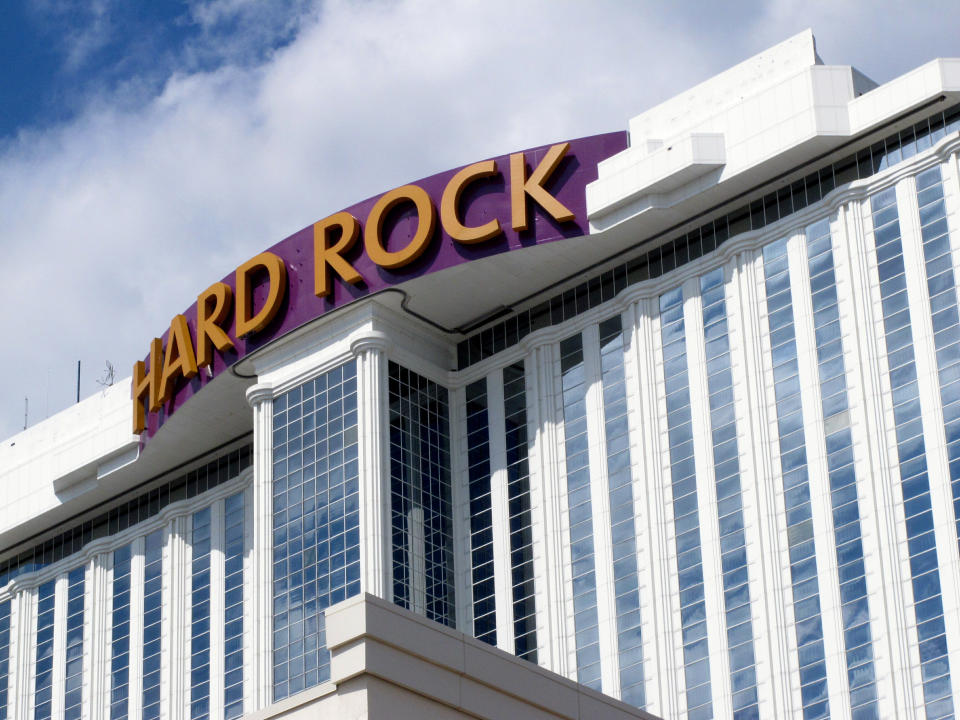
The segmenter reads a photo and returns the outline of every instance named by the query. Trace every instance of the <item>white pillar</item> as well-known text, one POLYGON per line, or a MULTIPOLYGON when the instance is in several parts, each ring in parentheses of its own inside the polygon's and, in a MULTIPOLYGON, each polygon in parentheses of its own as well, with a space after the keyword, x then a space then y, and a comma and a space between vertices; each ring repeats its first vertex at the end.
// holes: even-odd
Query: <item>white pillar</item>
POLYGON ((163 556, 162 625, 164 638, 162 643, 161 664, 167 671, 161 675, 161 716, 173 720, 182 720, 189 716, 190 692, 190 609, 191 601, 190 582, 191 552, 186 539, 189 532, 192 515, 172 519, 165 528, 163 556))
POLYGON ((585 384, 586 419, 588 434, 588 454, 590 466, 590 488, 594 551, 593 556, 598 622, 598 640, 601 662, 601 685, 603 693, 620 698, 618 640, 615 595, 613 579, 613 557, 610 514, 605 417, 600 350, 599 325, 591 324, 582 331, 585 384))
POLYGON ((249 655, 245 647, 246 667, 244 682, 249 689, 249 710, 256 711, 272 703, 272 629, 273 623, 272 600, 272 473, 273 451, 272 441, 273 417, 273 387, 261 382, 247 390, 246 399, 253 409, 253 434, 252 531, 251 564, 249 578, 244 585, 250 588, 250 597, 244 599, 248 609, 244 624, 250 628, 249 655))
POLYGON ((649 712, 666 717, 678 717, 685 707, 682 652, 681 645, 676 639, 681 631, 678 596, 673 590, 675 561, 672 548, 672 491, 669 487, 669 455, 663 441, 666 424, 665 401, 662 410, 658 392, 659 309, 657 297, 639 299, 627 311, 630 321, 630 351, 625 354, 625 376, 637 378, 631 391, 631 413, 640 421, 631 425, 631 446, 644 448, 633 483, 637 521, 638 573, 644 630, 644 667, 646 707, 649 712))
POLYGON ((514 647, 512 571, 511 561, 508 486, 508 475, 506 467, 506 449, 503 381, 502 371, 498 369, 486 377, 489 445, 491 511, 494 560, 495 607, 497 647, 513 655, 514 647))
MULTIPOLYGON (((928 472, 933 521, 936 538, 936 550, 945 628, 947 639, 960 637, 960 564, 958 560, 956 527, 944 430, 943 408, 941 402, 935 341, 931 319, 932 314, 928 288, 915 178, 909 177, 898 182, 896 190, 911 326, 913 337, 918 391, 922 409, 921 414, 928 472)), ((960 665, 960 648, 956 642, 948 640, 948 657, 955 703, 960 702, 960 685, 957 670, 960 665)), ((915 705, 920 715, 924 706, 921 676, 916 672, 913 684, 915 705)), ((915 616, 911 621, 911 644, 919 645, 915 616)), ((912 583, 903 589, 908 598, 912 598, 912 583)))
MULTIPOLYGON (((826 452, 826 436, 821 399, 819 366, 805 234, 798 230, 788 243, 788 257, 797 353, 798 374, 801 387, 802 407, 812 521, 813 525, 821 620, 831 717, 843 720, 851 717, 849 684, 847 677, 843 621, 840 594, 832 499, 826 452)), ((856 508, 859 516, 859 497, 856 508)))
POLYGON ((566 513, 565 490, 561 487, 564 461, 559 448, 562 435, 562 416, 558 406, 556 364, 556 346, 550 342, 533 348, 529 356, 529 397, 534 400, 528 406, 530 426, 535 430, 530 436, 530 476, 535 542, 542 542, 543 552, 535 555, 535 576, 545 578, 537 587, 538 630, 539 664, 563 676, 575 677, 576 665, 570 662, 572 650, 572 633, 568 632, 568 617, 572 628, 572 600, 567 591, 570 564, 563 537, 566 513))
POLYGON ((33 674, 30 669, 34 667, 35 651, 36 600, 37 590, 33 589, 16 592, 11 638, 13 646, 10 665, 12 677, 10 686, 12 690, 8 700, 8 709, 13 720, 28 720, 32 706, 33 674))
MULTIPOLYGON (((711 414, 701 294, 699 277, 693 277, 684 282, 684 301, 683 306, 691 420, 691 435, 693 440, 699 520, 701 563, 704 580, 704 595, 710 668, 711 698, 715 717, 722 718, 727 716, 732 706, 729 655, 724 597, 724 584, 719 524, 711 414)), ((745 548, 751 549, 748 541, 745 548)))
POLYGON ((110 628, 111 601, 112 595, 109 579, 112 556, 111 551, 94 556, 86 574, 86 621, 84 625, 84 637, 85 659, 83 671, 85 683, 82 715, 93 720, 106 720, 109 716, 110 662, 111 645, 110 628))
POLYGON ((360 479, 359 493, 361 552, 361 591, 388 600, 392 598, 392 584, 390 580, 390 531, 389 450, 387 439, 388 417, 388 397, 386 357, 390 344, 386 334, 375 331, 351 343, 351 351, 356 358, 357 367, 359 467, 360 479))
POLYGON ((871 615, 888 620, 873 623, 875 669, 880 707, 890 707, 892 717, 914 719, 911 676, 900 669, 910 667, 910 651, 906 633, 899 631, 913 622, 913 612, 900 588, 909 584, 909 568, 899 560, 897 549, 900 545, 895 500, 900 496, 892 412, 885 411, 882 394, 884 370, 882 343, 884 333, 879 291, 872 287, 871 277, 873 261, 864 223, 870 216, 869 201, 855 201, 840 208, 834 244, 837 281, 849 287, 851 321, 846 354, 850 358, 848 387, 852 438, 864 448, 857 458, 857 477, 866 480, 860 484, 863 541, 871 615))
POLYGON ((764 550, 760 554, 760 573, 751 572, 750 587, 752 604, 761 611, 753 613, 757 680, 761 715, 772 717, 792 717, 799 712, 799 690, 793 693, 791 678, 797 678, 796 657, 792 626, 787 619, 787 606, 792 607, 792 588, 790 584, 789 555, 779 527, 783 521, 781 481, 778 464, 773 461, 778 453, 777 421, 772 372, 766 369, 764 361, 765 310, 766 306, 762 260, 759 252, 746 251, 736 257, 731 266, 728 318, 731 336, 731 361, 734 384, 743 389, 735 393, 738 419, 743 416, 747 421, 741 428, 738 424, 738 437, 745 436, 741 460, 741 486, 744 493, 755 496, 757 526, 751 529, 749 516, 745 515, 748 543, 753 536, 764 550))

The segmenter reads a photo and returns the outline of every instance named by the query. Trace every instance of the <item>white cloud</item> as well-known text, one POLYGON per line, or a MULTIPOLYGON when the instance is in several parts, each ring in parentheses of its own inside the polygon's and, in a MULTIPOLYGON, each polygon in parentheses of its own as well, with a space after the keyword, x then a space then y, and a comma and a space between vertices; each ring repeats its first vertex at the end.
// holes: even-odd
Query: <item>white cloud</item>
MULTIPOLYGON (((258 64, 228 64, 213 72, 172 75, 160 94, 133 107, 121 97, 102 96, 74 122, 42 133, 24 133, 0 150, 0 250, 8 276, 0 289, 5 340, 0 358, 0 437, 22 427, 23 396, 31 396, 31 406, 55 412, 73 399, 76 359, 84 362, 83 395, 91 393, 107 359, 125 376, 156 335, 207 286, 253 254, 325 215, 380 191, 476 159, 555 140, 624 128, 631 116, 811 24, 827 62, 847 61, 847 47, 867 51, 832 28, 835 22, 849 24, 853 11, 839 14, 825 3, 808 14, 785 3, 741 14, 710 4, 697 13, 652 3, 498 2, 449 3, 439 0, 373 1, 363 3, 329 2, 316 15, 297 3, 298 18, 261 19, 266 27, 298 29, 295 41, 258 64)), ((265 4, 221 0, 193 8, 194 18, 212 28, 239 16, 245 28, 265 4)), ((877 19, 866 4, 856 11, 875 36, 904 32, 892 19, 877 19)), ((863 71, 872 74, 866 60, 883 60, 877 50, 864 56, 863 71)), ((931 20, 910 23, 918 34, 931 20)))

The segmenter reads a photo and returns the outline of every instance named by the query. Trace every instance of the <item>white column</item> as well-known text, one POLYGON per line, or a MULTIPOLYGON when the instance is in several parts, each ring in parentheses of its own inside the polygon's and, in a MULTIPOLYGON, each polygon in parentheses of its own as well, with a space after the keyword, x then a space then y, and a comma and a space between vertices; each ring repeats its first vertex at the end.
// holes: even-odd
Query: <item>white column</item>
POLYGON ((715 717, 722 718, 729 714, 731 706, 730 673, 719 528, 713 455, 713 446, 702 310, 699 278, 695 277, 684 282, 684 317, 692 435, 696 476, 702 568, 704 580, 704 596, 710 664, 711 698, 715 717))
POLYGON ((390 345, 386 334, 375 331, 351 344, 351 350, 356 358, 357 368, 360 488, 359 489, 361 553, 361 591, 389 600, 392 594, 392 584, 390 580, 390 516, 388 424, 388 397, 386 355, 390 345))
POLYGON ((586 398, 586 417, 588 433, 588 454, 590 465, 591 508, 594 548, 594 567, 598 621, 598 635, 601 664, 601 686, 606 694, 620 697, 618 641, 616 618, 615 592, 613 585, 613 563, 604 405, 598 324, 591 324, 582 332, 586 398))
MULTIPOLYGON (((940 485, 944 504, 940 511, 940 517, 936 520, 944 523, 944 552, 938 551, 938 561, 942 567, 941 579, 944 602, 944 614, 947 637, 955 639, 948 646, 954 708, 960 707, 960 644, 956 638, 960 638, 960 555, 953 550, 958 540, 955 522, 959 519, 952 505, 952 485, 948 463, 940 485)), ((958 264, 958 240, 960 201, 958 186, 960 182, 960 171, 957 154, 955 151, 941 167, 944 195, 950 233, 952 260, 955 283, 960 281, 960 268, 958 264)), ((939 440, 945 442, 942 400, 938 405, 938 419, 940 428, 939 440)), ((932 496, 934 501, 934 513, 937 517, 936 496, 932 496)), ((919 221, 915 230, 920 237, 919 221)), ((946 464, 947 453, 944 448, 943 455, 946 464)))
POLYGON ((524 384, 527 422, 529 487, 531 512, 531 530, 533 554, 534 597, 536 612, 537 661, 541 666, 548 667, 554 642, 551 638, 549 619, 550 596, 547 587, 556 569, 548 563, 547 552, 545 497, 541 481, 543 476, 535 446, 540 426, 540 410, 537 392, 536 352, 530 352, 524 358, 524 384))
POLYGON ((8 701, 8 710, 14 720, 28 720, 31 716, 33 700, 33 671, 36 653, 34 640, 35 636, 37 601, 37 590, 33 589, 17 591, 15 598, 13 624, 11 635, 13 650, 10 663, 11 675, 11 694, 8 701))
POLYGON ((508 485, 508 475, 506 467, 505 416, 502 371, 498 369, 486 377, 487 391, 491 510, 493 544, 497 647, 513 655, 514 649, 512 574, 510 544, 508 485))
POLYGON ((641 607, 644 631, 644 668, 646 704, 648 712, 665 717, 678 717, 685 706, 682 654, 677 651, 680 628, 678 596, 673 590, 671 536, 672 507, 660 430, 666 426, 665 411, 661 411, 658 394, 656 349, 659 345, 654 319, 658 311, 657 298, 641 298, 627 311, 630 349, 625 358, 626 378, 634 378, 628 389, 631 420, 631 447, 643 448, 634 475, 633 490, 636 513, 636 529, 641 607))
POLYGON ((251 564, 249 578, 244 584, 251 589, 245 620, 245 626, 250 628, 250 653, 245 652, 246 665, 250 668, 249 677, 246 672, 244 680, 250 702, 247 710, 259 710, 272 703, 272 629, 273 623, 272 600, 272 473, 273 451, 272 441, 273 417, 273 389, 269 384, 261 383, 247 389, 246 397, 253 410, 254 445, 253 452, 252 515, 252 546, 250 552, 251 564))
POLYGON ((111 640, 110 634, 111 590, 109 579, 112 562, 112 552, 95 555, 87 571, 85 580, 86 598, 86 618, 84 624, 84 638, 85 658, 83 671, 84 685, 82 716, 91 720, 104 720, 109 717, 110 664, 111 640))
POLYGON ((563 535, 566 524, 566 496, 562 485, 564 458, 560 450, 562 435, 562 411, 558 409, 556 362, 556 345, 547 343, 533 348, 528 358, 529 397, 535 401, 527 405, 532 432, 530 448, 531 494, 534 499, 534 536, 542 545, 542 552, 535 555, 535 575, 545 580, 537 586, 539 664, 563 676, 575 677, 576 665, 570 662, 572 643, 572 596, 567 592, 570 570, 569 553, 566 549, 563 535))
MULTIPOLYGON (((947 456, 936 354, 917 200, 915 178, 909 177, 899 182, 896 189, 905 271, 916 362, 917 383, 920 399, 936 545, 946 637, 952 639, 960 637, 960 559, 957 552, 957 536, 947 456)), ((948 653, 955 707, 960 701, 960 642, 948 639, 948 653)), ((922 686, 917 674, 914 685, 915 700, 918 710, 923 707, 922 686)), ((912 598, 912 587, 904 589, 908 597, 912 598)))
POLYGON ((819 370, 805 234, 794 235, 787 247, 796 339, 798 370, 801 392, 809 488, 816 558, 823 638, 831 717, 843 720, 850 717, 849 683, 846 678, 845 646, 832 507, 832 500, 826 454, 826 442, 819 379, 819 370))
POLYGON ((161 666, 167 669, 161 676, 161 718, 172 720, 183 720, 189 715, 190 693, 190 660, 191 594, 190 579, 191 555, 188 540, 192 515, 172 519, 164 530, 163 567, 162 616, 163 639, 161 654, 161 666))
MULTIPOLYGON (((761 613, 753 615, 758 688, 761 717, 794 717, 799 711, 799 690, 792 692, 792 678, 798 678, 794 635, 785 609, 792 606, 792 590, 790 584, 789 556, 779 528, 783 521, 782 485, 778 465, 774 460, 778 453, 777 417, 774 403, 772 374, 766 368, 762 338, 766 337, 765 298, 762 260, 759 252, 747 251, 736 257, 731 266, 731 290, 728 294, 728 317, 731 333, 731 358, 734 383, 742 389, 735 393, 738 417, 747 419, 742 427, 738 425, 738 437, 745 436, 741 458, 741 485, 745 494, 755 496, 758 525, 752 530, 747 525, 747 538, 756 537, 764 552, 760 553, 760 573, 751 570, 751 602, 761 613)), ((747 523, 751 515, 745 512, 747 523)))
POLYGON ((872 283, 875 261, 871 259, 872 243, 867 241, 864 216, 869 217, 869 201, 855 202, 840 208, 834 246, 838 286, 845 285, 850 291, 839 293, 850 300, 847 306, 851 315, 845 359, 850 361, 847 369, 852 438, 862 449, 856 456, 857 477, 865 479, 860 488, 863 540, 871 614, 887 621, 872 623, 878 700, 881 707, 889 707, 892 717, 914 719, 911 678, 902 669, 910 666, 910 653, 906 634, 898 631, 914 622, 901 588, 909 582, 909 569, 898 559, 898 549, 901 545, 895 507, 898 492, 897 455, 892 415, 884 410, 883 395, 884 381, 882 339, 884 332, 879 293, 872 283))

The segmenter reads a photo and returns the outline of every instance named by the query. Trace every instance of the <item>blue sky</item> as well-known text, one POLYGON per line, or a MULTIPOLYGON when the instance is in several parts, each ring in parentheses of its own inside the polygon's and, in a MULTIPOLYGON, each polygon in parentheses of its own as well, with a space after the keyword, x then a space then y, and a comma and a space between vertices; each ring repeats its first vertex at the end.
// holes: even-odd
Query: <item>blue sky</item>
POLYGON ((656 2, 545 0, 327 0, 192 0, 143 2, 132 0, 5 0, 0 6, 0 252, 6 272, 0 287, 0 438, 22 430, 24 397, 30 398, 30 426, 73 402, 77 359, 83 361, 81 395, 93 394, 109 360, 122 378, 174 315, 190 305, 197 293, 257 252, 321 217, 376 193, 461 163, 557 140, 625 128, 630 117, 806 28, 812 28, 827 64, 853 64, 880 83, 938 56, 960 56, 956 2, 898 3, 887 1, 656 2))
POLYGON ((227 63, 249 67, 265 62, 275 52, 296 38, 300 20, 309 16, 311 2, 248 3, 244 2, 192 2, 185 0, 150 2, 114 0, 7 0, 0 11, 0 67, 4 68, 0 92, 0 137, 9 137, 22 128, 47 129, 76 118, 96 98, 132 109, 156 96, 173 73, 205 73, 227 63))

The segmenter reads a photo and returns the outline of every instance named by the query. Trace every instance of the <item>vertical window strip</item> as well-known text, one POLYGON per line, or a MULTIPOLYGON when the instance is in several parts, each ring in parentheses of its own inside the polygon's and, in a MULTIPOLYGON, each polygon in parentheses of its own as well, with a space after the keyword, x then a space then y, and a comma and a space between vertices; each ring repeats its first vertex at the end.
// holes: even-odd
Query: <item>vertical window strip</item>
POLYGON ((683 308, 683 288, 677 288, 662 295, 659 300, 664 379, 666 398, 671 482, 677 553, 677 565, 687 706, 687 717, 691 720, 705 720, 713 716, 699 517, 699 504, 696 481, 683 308))
POLYGON ((830 717, 819 591, 802 412, 795 329, 788 267, 787 242, 786 237, 762 248, 778 428, 791 577, 803 716, 805 720, 830 717))
POLYGON ((447 389, 391 361, 388 368, 391 488, 391 522, 393 561, 394 601, 401 606, 420 611, 429 619, 454 627, 456 622, 455 611, 453 551, 453 531, 450 466, 449 402, 447 389))
POLYGON ((640 708, 645 707, 645 696, 640 602, 636 547, 635 519, 624 359, 624 347, 621 316, 617 315, 599 324, 599 336, 610 513, 619 669, 620 696, 623 701, 640 708))
POLYGON ((46 720, 52 716, 52 690, 54 642, 54 620, 56 580, 51 580, 40 585, 37 591, 38 605, 36 641, 34 719, 35 720, 46 720))
POLYGON ((0 603, 0 718, 8 718, 8 695, 9 675, 11 620, 11 600, 0 603))
POLYGON ((192 554, 191 579, 191 633, 190 714, 191 720, 207 720, 209 715, 210 671, 210 643, 211 515, 210 507, 193 513, 191 538, 192 554))
POLYGON ((245 512, 243 491, 224 499, 224 506, 224 699, 224 719, 229 720, 240 717, 243 713, 243 587, 244 522, 245 512))
POLYGON ((352 360, 275 398, 273 408, 273 512, 274 543, 273 564, 273 693, 275 702, 329 679, 329 653, 326 649, 324 609, 360 592, 359 485, 356 364, 352 360))
POLYGON ((128 697, 129 693, 130 629, 131 573, 131 546, 127 545, 113 551, 113 572, 111 632, 110 691, 110 720, 126 720, 129 715, 128 697))
POLYGON ((714 469, 724 596, 724 605, 734 720, 748 720, 759 718, 754 643, 748 570, 742 503, 742 494, 730 355, 723 267, 700 277, 700 285, 714 469))
POLYGON ((503 388, 505 411, 505 440, 507 472, 511 562, 511 582, 513 594, 514 651, 517 656, 535 663, 537 659, 536 617, 532 521, 530 506, 529 466, 524 363, 520 361, 503 369, 503 388))
POLYGON ((160 692, 162 634, 161 630, 162 606, 162 566, 163 530, 158 530, 145 536, 144 543, 143 627, 142 688, 142 720, 157 720, 160 716, 161 697, 160 692))
POLYGON ((890 385, 891 391, 912 583, 925 707, 928 720, 952 716, 953 706, 941 588, 936 553, 933 517, 910 316, 895 188, 891 187, 871 197, 871 205, 890 385))
POLYGON ((946 440, 957 534, 960 543, 960 363, 960 317, 957 304, 957 293, 940 166, 936 166, 916 176, 919 209, 926 278, 931 307, 940 394, 944 418, 946 440))
POLYGON ((578 682, 597 690, 601 690, 601 672, 595 567, 586 410, 586 381, 582 337, 577 335, 560 342, 564 429, 567 481, 567 494, 574 611, 574 624, 578 682))
POLYGON ((829 221, 825 219, 806 228, 806 239, 822 410, 826 440, 826 452, 839 580, 845 651, 852 715, 855 720, 878 718, 878 708, 863 545, 851 431, 832 244, 829 221))
POLYGON ((496 646, 496 608, 494 566, 488 402, 485 378, 466 386, 466 408, 471 554, 471 582, 473 597, 473 633, 476 638, 496 646))
POLYGON ((65 661, 64 686, 64 720, 80 720, 82 707, 82 677, 84 653, 83 643, 85 592, 85 568, 81 566, 70 571, 67 576, 66 656, 65 661))

